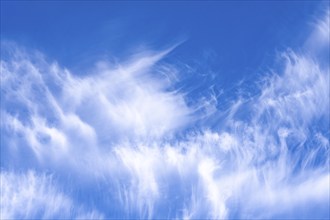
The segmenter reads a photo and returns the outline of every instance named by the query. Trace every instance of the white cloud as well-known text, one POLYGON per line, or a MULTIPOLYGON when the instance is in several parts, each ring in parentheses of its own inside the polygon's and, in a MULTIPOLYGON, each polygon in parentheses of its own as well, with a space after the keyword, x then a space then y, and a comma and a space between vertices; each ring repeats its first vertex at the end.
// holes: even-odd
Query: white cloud
MULTIPOLYGON (((1 61, 1 133, 6 133, 0 149, 15 160, 6 160, 9 164, 1 164, 5 169, 12 166, 19 167, 24 159, 25 151, 30 150, 36 157, 39 168, 72 177, 71 182, 63 178, 72 188, 78 181, 82 190, 95 190, 99 196, 94 195, 89 199, 102 207, 103 212, 115 206, 116 210, 114 217, 123 216, 130 218, 222 218, 265 218, 288 217, 297 218, 312 217, 316 211, 320 211, 319 217, 330 216, 326 208, 329 203, 329 130, 329 67, 321 65, 311 54, 300 54, 290 51, 283 53, 281 66, 263 80, 264 84, 260 86, 260 92, 249 98, 238 98, 225 112, 218 112, 211 99, 207 106, 213 114, 206 111, 206 116, 212 121, 212 115, 221 114, 224 119, 220 130, 206 128, 183 130, 198 117, 194 113, 198 106, 188 106, 185 95, 171 88, 171 81, 174 67, 157 63, 168 51, 155 54, 139 53, 128 62, 114 67, 102 62, 90 75, 80 77, 56 64, 48 64, 43 58, 30 56, 17 50, 12 56, 1 61), (152 71, 171 77, 158 78, 152 71)), ((46 218, 59 215, 72 216, 71 209, 80 210, 84 209, 56 188, 50 177, 34 173, 18 174, 1 171, 2 216, 23 218, 40 215, 46 218)), ((77 211, 74 216, 86 213, 87 218, 97 218, 97 212, 77 211)))
POLYGON ((313 30, 309 37, 306 41, 304 47, 306 51, 306 53, 310 53, 315 56, 316 55, 320 60, 320 55, 323 56, 327 57, 328 60, 329 58, 329 52, 330 34, 329 28, 330 24, 330 12, 329 7, 322 11, 323 16, 320 18, 321 17, 316 18, 314 23, 312 24, 313 30))
POLYGON ((76 204, 67 196, 59 191, 53 184, 52 177, 45 175, 38 175, 34 172, 30 171, 20 174, 11 172, 1 172, 1 219, 66 219, 70 218, 75 219, 100 219, 104 217, 101 214, 94 210, 86 211, 87 209, 76 204))
MULTIPOLYGON (((100 67, 88 76, 84 77, 73 76, 67 69, 62 69, 55 64, 48 65, 41 57, 32 58, 24 52, 18 51, 8 60, 1 60, 2 98, 4 119, 2 124, 6 129, 18 132, 24 137, 26 143, 34 152, 40 160, 46 159, 48 163, 53 159, 64 158, 65 161, 72 161, 71 154, 78 154, 84 156, 95 154, 100 150, 105 148, 110 149, 112 144, 124 140, 157 139, 172 135, 175 131, 186 125, 192 114, 184 101, 184 96, 174 91, 168 91, 163 81, 152 76, 151 72, 154 63, 161 58, 166 51, 155 55, 136 57, 125 66, 112 69, 108 66, 100 67)), ((78 160, 71 163, 79 163, 78 160)))

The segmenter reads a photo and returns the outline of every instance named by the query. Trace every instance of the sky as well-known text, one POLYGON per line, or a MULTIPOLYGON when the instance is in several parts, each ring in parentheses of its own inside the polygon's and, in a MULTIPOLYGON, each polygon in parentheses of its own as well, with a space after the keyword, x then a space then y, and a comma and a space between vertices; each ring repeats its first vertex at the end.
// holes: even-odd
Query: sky
POLYGON ((330 164, 329 146, 330 133, 329 28, 330 10, 329 1, 59 1, 1 1, 1 180, 0 219, 330 219, 330 164))

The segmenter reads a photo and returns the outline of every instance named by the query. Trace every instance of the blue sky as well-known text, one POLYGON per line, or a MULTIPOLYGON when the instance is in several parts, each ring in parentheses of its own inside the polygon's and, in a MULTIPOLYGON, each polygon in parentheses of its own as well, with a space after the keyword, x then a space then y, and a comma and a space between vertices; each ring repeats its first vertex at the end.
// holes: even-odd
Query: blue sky
POLYGON ((211 56, 214 60, 211 67, 215 71, 229 72, 239 78, 272 61, 275 52, 289 47, 297 47, 303 42, 309 29, 307 21, 313 20, 327 4, 316 1, 290 1, 283 3, 279 1, 221 2, 210 1, 206 2, 150 2, 146 1, 138 2, 131 1, 123 2, 89 1, 77 2, 26 2, 4 1, 2 5, 2 37, 45 51, 51 58, 55 58, 65 65, 71 67, 84 66, 86 62, 90 65, 97 60, 109 56, 114 56, 118 59, 128 56, 142 46, 151 48, 162 49, 175 43, 184 42, 173 52, 173 56, 186 62, 191 62, 195 59, 203 59, 203 56, 211 56))
POLYGON ((141 1, 45 1, 1 1, 1 219, 39 218, 48 219, 168 219, 326 219, 330 216, 329 166, 329 1, 161 1, 157 2, 141 1))

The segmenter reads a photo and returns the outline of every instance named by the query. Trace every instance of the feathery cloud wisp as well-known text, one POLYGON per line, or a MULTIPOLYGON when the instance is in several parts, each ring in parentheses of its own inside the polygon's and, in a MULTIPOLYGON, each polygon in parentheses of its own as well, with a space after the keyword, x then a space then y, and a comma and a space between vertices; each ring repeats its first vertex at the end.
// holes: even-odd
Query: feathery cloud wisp
MULTIPOLYGON (((199 106, 187 104, 187 97, 163 78, 154 75, 153 70, 166 76, 174 68, 165 68, 160 61, 169 51, 139 54, 127 63, 113 67, 104 63, 87 76, 78 76, 54 63, 49 63, 37 54, 31 56, 14 46, 3 44, 8 53, 1 61, 1 189, 1 218, 103 218, 119 217, 132 218, 210 218, 214 219, 235 218, 290 218, 329 217, 329 89, 329 66, 321 64, 311 53, 301 54, 289 50, 282 54, 281 68, 275 68, 272 73, 265 77, 256 94, 247 98, 237 98, 223 113, 214 106, 212 115, 196 113, 199 106), (206 127, 193 130, 194 122, 212 116, 222 113, 222 126, 218 130, 206 127), (49 171, 54 173, 56 181, 44 173, 49 171), (13 172, 18 168, 22 173, 13 172), (94 211, 85 208, 94 207, 94 211)), ((322 37, 322 41, 329 42, 329 38, 322 37)))

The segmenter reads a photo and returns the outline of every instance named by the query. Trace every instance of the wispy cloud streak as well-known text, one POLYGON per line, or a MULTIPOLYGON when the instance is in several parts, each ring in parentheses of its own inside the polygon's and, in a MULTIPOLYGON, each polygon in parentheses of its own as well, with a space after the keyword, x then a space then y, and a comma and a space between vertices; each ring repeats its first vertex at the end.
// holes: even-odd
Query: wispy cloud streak
POLYGON ((76 219, 99 219, 104 217, 95 211, 90 211, 88 212, 86 207, 79 207, 79 205, 74 203, 69 197, 59 191, 54 185, 51 176, 43 174, 38 176, 35 172, 29 171, 23 174, 11 172, 1 172, 1 219, 54 219, 52 218, 65 219, 69 218, 76 219))
POLYGON ((227 109, 217 110, 216 106, 212 107, 212 113, 200 113, 199 109, 205 107, 205 103, 191 105, 187 96, 175 89, 174 83, 170 80, 175 67, 160 62, 169 50, 153 53, 140 53, 124 64, 112 65, 102 62, 87 76, 78 76, 54 63, 50 63, 38 53, 29 55, 15 45, 3 43, 5 53, 1 61, 1 218, 119 218, 176 218, 180 219, 273 218, 328 218, 329 214, 329 65, 324 65, 319 51, 329 46, 329 38, 322 34, 329 31, 322 19, 306 44, 308 49, 309 42, 317 36, 322 36, 322 49, 315 48, 300 54, 289 49, 281 54, 278 66, 258 82, 258 92, 248 97, 236 98, 227 109), (220 114, 222 125, 215 128, 205 127, 194 129, 195 123, 205 119, 217 120, 220 114), (56 175, 56 182, 49 176, 48 171, 56 175), (85 207, 95 207, 94 211, 85 207))

